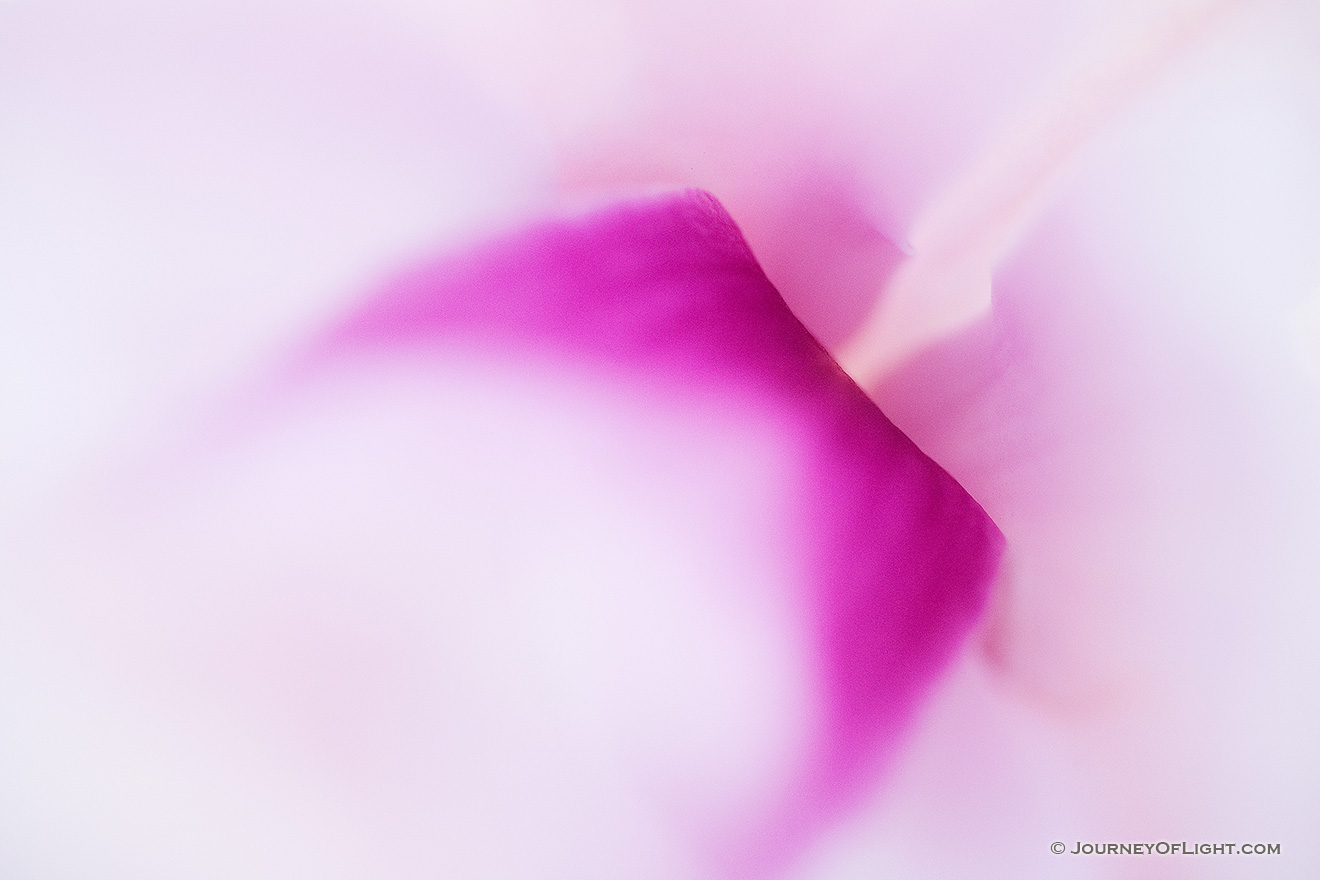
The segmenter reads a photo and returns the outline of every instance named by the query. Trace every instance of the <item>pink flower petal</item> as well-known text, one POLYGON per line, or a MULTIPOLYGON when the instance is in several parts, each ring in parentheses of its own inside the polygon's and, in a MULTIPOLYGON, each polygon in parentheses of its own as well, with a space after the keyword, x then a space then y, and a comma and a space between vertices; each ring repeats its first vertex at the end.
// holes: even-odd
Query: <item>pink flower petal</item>
POLYGON ((619 203, 593 213, 543 223, 404 273, 308 346, 254 396, 208 420, 199 441, 147 459, 143 477, 107 494, 84 520, 64 522, 13 598, 5 670, 32 670, 2 680, 8 742, 24 744, 0 758, 25 872, 191 876, 204 864, 247 876, 377 877, 591 875, 669 878, 778 877, 867 790, 984 607, 1003 541, 982 508, 888 421, 784 306, 729 217, 710 195, 694 191, 619 203))
POLYGON ((781 419, 809 459, 808 473, 783 510, 809 538, 802 559, 783 561, 799 578, 816 647, 825 717, 810 757, 785 797, 747 840, 734 843, 735 861, 752 873, 784 856, 847 803, 911 716, 913 708, 979 614, 1003 542, 978 504, 888 421, 794 318, 761 271, 732 221, 709 195, 695 192, 627 203, 581 218, 545 224, 452 259, 425 266, 396 281, 334 331, 307 365, 407 350, 438 351, 459 346, 517 362, 529 356, 565 361, 616 382, 647 385, 658 395, 680 397, 724 387, 781 419))

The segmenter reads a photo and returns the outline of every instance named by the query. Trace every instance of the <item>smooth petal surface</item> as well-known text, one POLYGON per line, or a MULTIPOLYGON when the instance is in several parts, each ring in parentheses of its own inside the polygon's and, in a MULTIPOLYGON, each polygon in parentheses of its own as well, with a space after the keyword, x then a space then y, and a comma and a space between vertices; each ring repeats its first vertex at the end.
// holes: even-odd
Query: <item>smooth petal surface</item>
POLYGON ((808 770, 744 858, 771 858, 837 809, 870 764, 875 750, 888 744, 908 716, 915 699, 975 617, 998 558, 999 538, 977 505, 891 425, 804 330, 767 281, 728 215, 708 195, 696 193, 629 205, 581 221, 550 226, 493 246, 462 263, 423 270, 397 283, 333 335, 323 355, 466 344, 493 348, 508 357, 549 356, 631 382, 654 382, 669 396, 725 388, 748 397, 790 425, 807 458, 799 497, 787 502, 804 555, 781 563, 786 570, 802 572, 809 616, 817 621, 825 718, 808 770))
POLYGON ((296 3, 111 3, 57 2, 0 5, 0 405, 10 416, 0 440, 0 519, 53 501, 52 487, 76 486, 91 464, 250 374, 269 353, 386 268, 446 241, 465 240, 541 198, 549 161, 535 140, 403 22, 361 5, 310 8, 296 3))
MULTIPOLYGON (((208 427, 209 440, 94 520, 89 561, 74 566, 45 625, 67 624, 161 721, 158 734, 203 763, 210 748, 241 765, 294 768, 242 779, 238 803, 275 784, 288 819, 314 828, 281 843, 276 861, 256 842, 228 858, 261 876, 308 863, 305 840, 346 823, 364 877, 402 858, 411 871, 541 877, 545 865, 659 876, 763 877, 778 874, 871 780, 984 605, 1003 541, 978 504, 892 425, 794 318, 762 273, 729 216, 704 192, 646 198, 531 228, 403 275, 298 356, 273 384, 208 427), (241 728, 237 748, 192 731, 180 716, 241 728)), ((164 793, 129 785, 91 806, 87 826, 104 825, 106 808, 151 818, 208 806, 186 763, 152 770, 170 781, 164 793)), ((121 829, 115 846, 154 871, 150 840, 121 829)), ((48 864, 40 810, 27 819, 30 865, 48 864)), ((15 791, 40 791, 43 772, 9 767, 15 791)), ((188 847, 169 869, 191 876, 188 847)), ((219 803, 227 828, 243 822, 219 803)), ((152 764, 134 742, 120 747, 152 764)))
POLYGON ((545 211, 547 202, 652 185, 705 187, 725 205, 788 306, 905 433, 974 495, 1008 536, 1007 571, 985 625, 940 681, 889 777, 801 868, 809 878, 1315 877, 1317 670, 1317 292, 1317 18, 1310 0, 916 0, 690 3, 641 0, 355 0, 326 4, 60 0, 0 5, 0 540, 7 766, 0 788, 0 872, 177 877, 205 862, 220 876, 404 876, 446 857, 491 877, 550 872, 681 878, 709 863, 733 864, 759 828, 807 828, 789 816, 828 717, 821 610, 801 603, 827 516, 781 516, 822 472, 817 448, 749 362, 730 391, 701 358, 627 330, 649 320, 625 310, 591 327, 647 343, 620 364, 586 324, 545 308, 441 307, 425 294, 461 276, 484 285, 500 261, 491 249, 409 272, 252 410, 207 424, 224 441, 180 457, 174 442, 141 456, 159 498, 115 503, 81 524, 45 517, 144 434, 200 410, 391 270, 545 211), (1281 858, 1091 859, 1051 855, 1049 841, 1178 836, 1283 843, 1281 858), (445 606, 416 601, 438 581, 482 584, 445 606), (654 804, 693 841, 687 850, 657 832, 654 804), (414 333, 397 320, 403 303, 430 315, 414 333), (659 379, 653 364, 672 356, 685 379, 659 379), (481 833, 514 814, 526 834, 481 833), (198 724, 161 722, 186 703, 198 724))
POLYGON ((1315 13, 1301 4, 1261 4, 1216 33, 1089 148, 1044 215, 995 273, 993 313, 964 333, 937 345, 874 389, 886 412, 983 502, 1009 539, 1007 575, 980 655, 956 672, 894 787, 820 877, 904 876, 1301 878, 1316 873, 1320 855, 1307 841, 1319 811, 1314 741, 1320 734, 1316 647, 1320 473, 1316 458, 1320 404, 1297 346, 1295 318, 1315 291, 1320 217, 1315 13), (1197 858, 1062 858, 1047 851, 1050 843, 1150 839, 1280 842, 1282 855, 1197 858))

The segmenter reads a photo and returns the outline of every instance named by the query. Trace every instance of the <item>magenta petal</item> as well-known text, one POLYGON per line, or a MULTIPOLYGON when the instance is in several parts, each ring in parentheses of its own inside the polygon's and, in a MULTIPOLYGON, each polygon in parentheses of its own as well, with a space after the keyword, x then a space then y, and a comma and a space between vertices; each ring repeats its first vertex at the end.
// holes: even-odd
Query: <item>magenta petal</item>
POLYGON ((979 504, 895 427, 793 316, 760 268, 734 223, 714 198, 698 190, 615 205, 587 216, 549 222, 407 273, 349 317, 317 348, 309 366, 396 350, 484 350, 517 363, 556 358, 599 373, 683 394, 714 386, 730 389, 800 429, 811 477, 798 487, 792 514, 806 546, 801 590, 812 619, 805 621, 816 647, 823 716, 813 754, 782 803, 767 806, 751 839, 721 843, 727 868, 741 875, 759 874, 788 855, 857 793, 982 611, 1004 540, 979 504))

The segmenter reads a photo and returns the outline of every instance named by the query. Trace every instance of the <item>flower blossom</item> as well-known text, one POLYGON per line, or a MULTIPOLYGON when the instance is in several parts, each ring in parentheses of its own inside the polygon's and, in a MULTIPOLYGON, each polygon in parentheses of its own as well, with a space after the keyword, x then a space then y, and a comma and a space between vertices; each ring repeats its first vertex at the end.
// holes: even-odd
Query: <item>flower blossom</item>
POLYGON ((0 7, 0 272, 7 423, 0 525, 0 862, 7 876, 641 876, 702 878, 1312 876, 1316 780, 1317 414, 1317 17, 1306 3, 1153 2, 536 3, 162 4, 69 2, 0 7), (1052 841, 1280 842, 1277 857, 1089 858, 1051 852, 1052 841))

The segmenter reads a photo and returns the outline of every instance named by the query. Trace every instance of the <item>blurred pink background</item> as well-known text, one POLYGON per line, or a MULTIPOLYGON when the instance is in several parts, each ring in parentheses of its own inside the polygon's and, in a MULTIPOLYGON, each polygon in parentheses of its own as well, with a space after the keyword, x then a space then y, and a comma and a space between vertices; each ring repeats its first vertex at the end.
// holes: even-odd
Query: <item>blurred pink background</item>
MULTIPOLYGON (((389 877, 866 878, 1310 878, 1320 870, 1320 653, 1320 8, 1308 0, 956 0, 796 3, 577 0, 105 3, 0 1, 0 876, 7 878, 389 877), (548 322, 536 345, 491 359, 468 342, 341 359, 300 380, 304 354, 427 266, 444 279, 473 254, 539 254, 535 230, 590 231, 628 205, 663 205, 691 186, 719 200, 803 331, 777 341, 747 316, 778 307, 767 284, 717 314, 745 332, 749 373, 712 354, 698 382, 664 357, 630 374, 637 338, 602 324, 591 369, 560 360, 572 321, 548 322), (961 578, 962 612, 932 618, 957 638, 882 642, 884 663, 936 657, 884 701, 886 726, 837 798, 780 821, 829 715, 807 585, 880 549, 912 555, 914 570, 982 556, 932 525, 930 546, 908 538, 931 522, 916 502, 851 552, 815 554, 816 528, 849 496, 889 504, 927 460, 962 486, 947 509, 983 510, 1005 539, 996 579, 961 578), (809 503, 812 466, 841 460, 817 420, 758 386, 763 372, 846 397, 855 391, 825 351, 914 445, 809 503), (1080 856, 1079 842, 1280 843, 1278 855, 1080 856)), ((758 274, 738 257, 636 282, 703 315, 724 271, 758 274)), ((483 277, 454 294, 478 304, 522 302, 519 284, 483 277)), ((874 596, 928 596, 922 580, 886 574, 874 596)), ((646 241, 663 209, 638 208, 629 229, 646 241)), ((611 295, 570 268, 566 289, 611 295)), ((472 319, 497 342, 508 328, 488 316, 472 319)), ((847 411, 877 418, 858 391, 847 411)))

